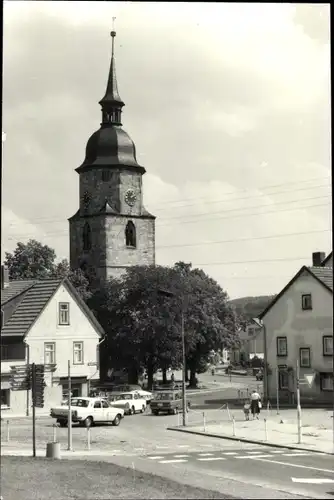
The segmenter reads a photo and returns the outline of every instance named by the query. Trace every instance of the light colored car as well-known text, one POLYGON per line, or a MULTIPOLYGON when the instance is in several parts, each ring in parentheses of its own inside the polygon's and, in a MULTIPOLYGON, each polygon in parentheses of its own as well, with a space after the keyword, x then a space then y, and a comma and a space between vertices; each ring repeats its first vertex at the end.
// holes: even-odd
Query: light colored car
POLYGON ((128 392, 114 395, 111 402, 112 406, 116 408, 120 408, 124 410, 125 414, 132 415, 138 412, 144 413, 146 409, 147 405, 146 400, 139 395, 136 390, 132 392, 128 392))
MULTIPOLYGON (((72 398, 71 402, 72 422, 74 423, 78 422, 81 425, 89 427, 95 423, 111 423, 115 426, 119 425, 121 420, 124 416, 124 410, 121 408, 116 408, 110 405, 107 400, 101 398, 80 397, 76 398, 72 398)), ((58 424, 62 427, 66 427, 68 423, 68 407, 62 405, 57 407, 51 408, 50 415, 51 417, 56 419, 58 424)))
POLYGON ((132 391, 136 393, 141 397, 139 398, 145 399, 147 404, 151 404, 150 403, 154 396, 151 392, 140 389, 141 390, 138 390, 132 391))

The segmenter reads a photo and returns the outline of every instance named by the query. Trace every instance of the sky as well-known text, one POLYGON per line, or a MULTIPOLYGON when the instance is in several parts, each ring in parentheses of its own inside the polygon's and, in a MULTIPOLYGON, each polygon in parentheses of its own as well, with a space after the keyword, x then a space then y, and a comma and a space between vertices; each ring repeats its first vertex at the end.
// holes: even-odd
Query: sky
POLYGON ((68 220, 79 208, 79 177, 75 170, 83 161, 87 139, 100 125, 101 114, 98 102, 104 94, 110 61, 112 18, 116 17, 116 64, 119 93, 126 105, 123 110, 123 126, 136 144, 137 159, 148 171, 143 177, 145 207, 156 216, 156 264, 169 265, 181 260, 202 268, 224 288, 231 298, 278 293, 302 266, 311 264, 312 251, 331 252, 330 63, 329 4, 271 4, 103 2, 56 2, 4 1, 3 130, 7 133, 3 149, 2 193, 2 261, 5 251, 13 251, 17 242, 34 238, 54 248, 59 259, 69 256, 68 220))

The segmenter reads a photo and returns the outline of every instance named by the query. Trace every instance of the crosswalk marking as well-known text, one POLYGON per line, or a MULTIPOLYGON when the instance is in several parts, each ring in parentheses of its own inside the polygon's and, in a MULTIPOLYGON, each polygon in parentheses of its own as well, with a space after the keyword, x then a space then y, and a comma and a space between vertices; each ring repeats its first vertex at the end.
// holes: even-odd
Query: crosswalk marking
POLYGON ((285 453, 285 450, 274 450, 272 451, 271 452, 271 453, 276 454, 280 454, 285 453))
POLYGON ((187 462, 187 460, 183 459, 178 459, 174 460, 163 460, 158 463, 164 464, 173 463, 178 463, 187 462))
POLYGON ((235 452, 223 452, 224 455, 232 455, 230 456, 234 455, 237 455, 239 453, 235 452))
POLYGON ((300 453, 285 453, 281 456, 291 457, 296 456, 306 456, 311 454, 307 452, 306 453, 302 453, 298 452, 300 453))
POLYGON ((212 453, 199 453, 198 455, 202 457, 208 456, 212 456, 214 454, 212 453))
POLYGON ((213 461, 226 460, 226 458, 222 457, 207 457, 203 458, 199 458, 196 460, 203 461, 213 461))
POLYGON ((163 456, 151 456, 147 458, 150 458, 148 459, 155 460, 162 459, 165 457, 163 456))
POLYGON ((269 454, 263 454, 265 455, 260 455, 252 456, 248 455, 238 456, 234 457, 237 459, 250 459, 267 458, 272 456, 269 454))
POLYGON ((174 455, 174 458, 189 458, 189 455, 183 455, 179 454, 181 455, 174 455))
POLYGON ((251 455, 259 454, 259 455, 263 453, 260 451, 247 451, 248 454, 253 454, 251 455))
POLYGON ((334 479, 320 478, 293 478, 294 477, 291 478, 293 482, 301 483, 318 484, 329 484, 334 483, 334 479))

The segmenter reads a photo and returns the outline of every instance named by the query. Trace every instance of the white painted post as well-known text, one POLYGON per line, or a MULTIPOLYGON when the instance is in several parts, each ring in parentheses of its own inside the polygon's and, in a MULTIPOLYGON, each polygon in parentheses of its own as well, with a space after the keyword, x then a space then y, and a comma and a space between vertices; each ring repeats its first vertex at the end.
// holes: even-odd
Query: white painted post
POLYGON ((72 396, 71 391, 72 393, 71 382, 71 371, 70 360, 68 360, 68 450, 72 452, 72 417, 71 400, 72 396))
POLYGON ((232 420, 229 408, 228 404, 226 405, 227 407, 228 417, 230 421, 232 420))
POLYGON ((57 442, 57 425, 55 424, 53 424, 53 441, 54 443, 57 442))
POLYGON ((235 418, 233 415, 232 420, 233 435, 234 437, 236 436, 235 429, 235 418))
POLYGON ((89 425, 87 428, 87 449, 90 450, 91 448, 91 433, 90 435, 91 429, 89 425))
POLYGON ((178 411, 177 414, 177 427, 180 427, 180 416, 178 411))
POLYGON ((10 438, 9 422, 9 420, 7 420, 7 421, 7 442, 9 442, 10 438))
POLYGON ((206 432, 206 423, 205 416, 205 412, 203 412, 203 432, 206 432))
POLYGON ((279 415, 279 370, 277 366, 276 371, 276 403, 277 415, 279 415))
POLYGON ((269 440, 268 439, 267 430, 267 421, 264 417, 264 425, 265 437, 265 441, 269 440))
POLYGON ((301 415, 300 394, 300 379, 299 366, 299 362, 297 358, 296 369, 296 382, 297 402, 297 418, 298 438, 298 444, 301 444, 302 440, 302 426, 301 415))

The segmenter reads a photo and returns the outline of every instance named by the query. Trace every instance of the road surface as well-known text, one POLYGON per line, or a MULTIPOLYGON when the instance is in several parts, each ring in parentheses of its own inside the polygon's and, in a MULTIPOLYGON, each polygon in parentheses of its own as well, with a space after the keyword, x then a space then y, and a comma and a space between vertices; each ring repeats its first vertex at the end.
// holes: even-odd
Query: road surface
MULTIPOLYGON (((166 430, 167 426, 175 425, 176 416, 153 416, 149 413, 144 415, 126 416, 119 427, 101 425, 91 428, 91 451, 87 450, 87 431, 82 428, 73 427, 73 458, 86 458, 90 456, 92 460, 102 460, 130 467, 138 471, 149 472, 176 480, 183 483, 217 491, 241 498, 334 498, 334 456, 274 448, 263 445, 254 445, 203 436, 199 436, 166 430)), ((6 443, 5 431, 2 430, 2 453, 20 454, 31 450, 31 419, 19 419, 11 423, 9 443, 6 443)), ((37 447, 45 453, 46 442, 53 440, 52 419, 47 417, 38 419, 37 432, 37 447)), ((58 429, 57 438, 61 443, 62 449, 67 450, 67 429, 58 429)))

